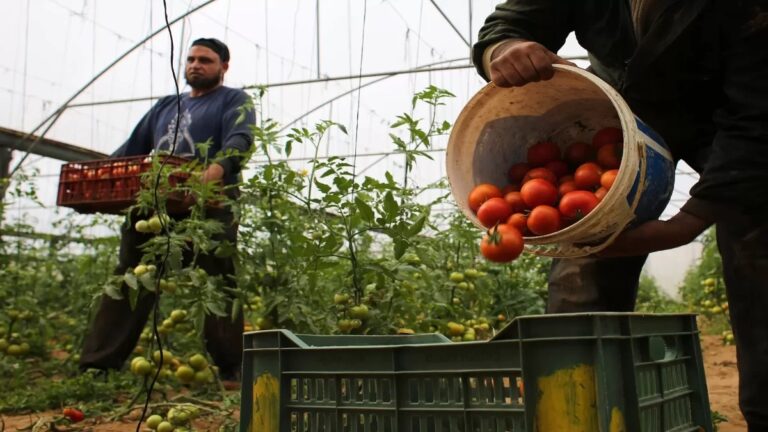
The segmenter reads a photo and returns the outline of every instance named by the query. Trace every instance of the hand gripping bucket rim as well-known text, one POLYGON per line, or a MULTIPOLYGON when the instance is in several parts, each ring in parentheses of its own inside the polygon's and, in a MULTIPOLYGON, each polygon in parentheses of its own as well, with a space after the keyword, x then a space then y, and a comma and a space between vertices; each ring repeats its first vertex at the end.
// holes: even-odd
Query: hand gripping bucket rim
MULTIPOLYGON (((546 139, 552 135, 539 131, 526 131, 516 136, 519 130, 552 128, 554 134, 573 139, 601 127, 610 126, 620 127, 624 136, 623 153, 616 181, 605 197, 591 213, 575 223, 552 234, 525 238, 526 251, 539 255, 558 257, 578 257, 596 253, 608 246, 622 230, 635 220, 647 220, 657 217, 671 194, 674 168, 671 154, 659 136, 635 117, 622 97, 609 85, 591 73, 575 67, 555 64, 555 76, 549 81, 528 84, 522 87, 501 88, 490 83, 484 87, 467 103, 455 123, 450 135, 446 155, 447 173, 452 193, 460 209, 475 225, 485 230, 468 204, 468 194, 475 185, 486 182, 499 184, 498 173, 487 173, 476 159, 483 158, 493 166, 525 161, 520 152, 537 141, 530 138, 546 139), (573 130, 583 120, 577 117, 588 114, 596 103, 604 113, 610 111, 611 121, 600 125, 604 120, 599 115, 581 132, 573 130), (519 122, 511 126, 494 128, 495 123, 513 119, 519 122), (653 173, 654 187, 649 187, 648 172, 653 173), (510 150, 514 146, 518 159, 511 159, 510 150), (569 126, 564 130, 557 130, 566 122, 569 126), (574 105, 570 111, 559 108, 574 105), (545 124, 547 118, 552 118, 553 124, 545 124), (486 156, 486 148, 493 154, 486 156), (525 127, 535 123, 538 127, 525 127), (495 137, 499 145, 489 137, 495 137), (523 111, 527 115, 516 115, 523 111)), ((571 142, 560 142, 554 139, 561 147, 571 142)))

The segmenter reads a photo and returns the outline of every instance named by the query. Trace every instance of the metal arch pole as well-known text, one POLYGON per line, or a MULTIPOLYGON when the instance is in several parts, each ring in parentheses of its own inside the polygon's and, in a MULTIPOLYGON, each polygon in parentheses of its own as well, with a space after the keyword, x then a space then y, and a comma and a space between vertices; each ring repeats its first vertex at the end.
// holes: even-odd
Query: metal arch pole
POLYGON ((435 0, 430 0, 430 1, 436 9, 443 17, 458 35, 467 46, 471 48, 470 42, 464 37, 458 29, 449 18, 436 3, 435 0))
MULTIPOLYGON (((474 65, 468 64, 455 66, 428 68, 428 65, 422 66, 415 68, 396 71, 380 72, 357 75, 352 75, 302 80, 290 81, 274 83, 248 85, 239 88, 243 90, 248 90, 260 87, 268 88, 308 84, 325 83, 335 81, 390 76, 413 73, 433 72, 469 68, 474 67, 474 65)), ((134 98, 106 100, 101 101, 77 103, 68 105, 69 108, 136 102, 158 99, 162 96, 147 96, 134 98)), ((587 60, 587 56, 562 56, 567 60, 587 60)), ((461 58, 440 62, 431 64, 433 65, 462 60, 461 58)))
MULTIPOLYGON (((27 158, 32 150, 36 145, 45 135, 55 123, 71 102, 81 94, 97 80, 131 53, 140 47, 146 42, 161 32, 166 30, 166 26, 162 25, 161 27, 137 43, 132 47, 117 58, 97 74, 61 105, 58 109, 19 141, 24 142, 33 135, 50 120, 52 121, 45 129, 28 147, 25 154, 19 161, 9 175, 9 178, 13 176, 27 158)), ((185 18, 198 10, 216 1, 217 0, 208 0, 183 14, 171 21, 170 26, 185 18)))
MULTIPOLYGON (((284 131, 293 124, 328 104, 333 102, 353 92, 368 86, 382 81, 397 75, 399 73, 391 73, 377 79, 355 87, 336 96, 326 101, 306 112, 297 118, 288 123, 279 129, 278 133, 284 131)), ((448 63, 456 61, 465 60, 464 58, 458 58, 456 59, 446 60, 425 65, 416 68, 410 72, 415 72, 419 69, 427 68, 441 64, 448 63)), ((469 66, 460 66, 464 68, 469 66)))

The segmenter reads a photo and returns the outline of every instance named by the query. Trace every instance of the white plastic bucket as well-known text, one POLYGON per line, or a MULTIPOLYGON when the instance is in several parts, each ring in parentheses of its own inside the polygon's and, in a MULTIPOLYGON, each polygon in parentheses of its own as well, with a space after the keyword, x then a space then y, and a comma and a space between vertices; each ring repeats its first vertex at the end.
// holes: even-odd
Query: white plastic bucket
POLYGON ((522 87, 501 88, 489 83, 469 101, 460 114, 451 132, 446 155, 447 172, 453 196, 462 212, 477 226, 484 229, 468 205, 468 197, 472 189, 479 183, 507 184, 506 173, 513 164, 526 161, 527 147, 543 140, 551 140, 564 148, 573 142, 580 141, 589 143, 597 130, 610 126, 621 128, 624 136, 623 154, 617 180, 599 205, 583 219, 557 232, 548 235, 525 238, 526 251, 540 255, 560 257, 578 257, 595 253, 608 246, 619 233, 631 223, 655 219, 661 214, 671 196, 674 180, 674 163, 671 153, 661 137, 634 115, 620 95, 609 85, 591 73, 575 67, 556 65, 555 75, 551 80, 528 84, 522 87))

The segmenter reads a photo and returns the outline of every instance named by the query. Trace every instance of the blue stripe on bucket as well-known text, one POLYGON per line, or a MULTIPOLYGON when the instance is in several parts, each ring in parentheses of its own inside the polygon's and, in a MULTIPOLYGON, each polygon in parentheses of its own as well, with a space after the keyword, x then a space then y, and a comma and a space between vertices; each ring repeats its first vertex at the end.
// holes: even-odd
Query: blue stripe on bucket
POLYGON ((653 147, 657 143, 662 149, 655 149, 668 158, 672 159, 671 153, 668 147, 663 139, 656 131, 651 128, 641 120, 635 116, 637 126, 640 131, 645 135, 650 138, 651 142, 647 141, 645 142, 653 147))
MULTIPOLYGON (((674 163, 667 146, 658 134, 640 120, 636 119, 641 139, 646 150, 646 164, 644 189, 635 210, 635 219, 631 225, 636 225, 659 217, 668 203, 671 196, 674 182, 674 163)), ((627 196, 627 201, 630 206, 638 192, 639 175, 638 174, 627 196)))

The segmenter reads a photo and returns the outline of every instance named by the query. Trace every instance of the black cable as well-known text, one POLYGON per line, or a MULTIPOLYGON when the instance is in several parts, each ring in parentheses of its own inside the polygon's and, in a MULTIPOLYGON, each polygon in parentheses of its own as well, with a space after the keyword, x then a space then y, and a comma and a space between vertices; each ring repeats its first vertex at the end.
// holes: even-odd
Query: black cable
POLYGON ((153 304, 153 317, 152 322, 153 334, 157 343, 157 347, 160 354, 156 372, 146 389, 147 395, 141 415, 137 423, 136 432, 140 432, 142 424, 146 416, 153 389, 161 373, 164 360, 164 354, 157 323, 159 314, 160 282, 166 270, 166 266, 170 255, 171 244, 167 215, 162 213, 159 204, 158 191, 162 172, 168 161, 173 155, 176 149, 181 113, 181 96, 179 91, 178 78, 173 62, 174 54, 174 41, 168 17, 167 2, 163 0, 164 18, 170 41, 170 67, 176 95, 176 105, 177 113, 173 138, 170 151, 163 159, 156 177, 153 192, 153 207, 161 225, 161 230, 166 236, 166 249, 162 260, 156 271, 155 286, 155 298, 153 304))

